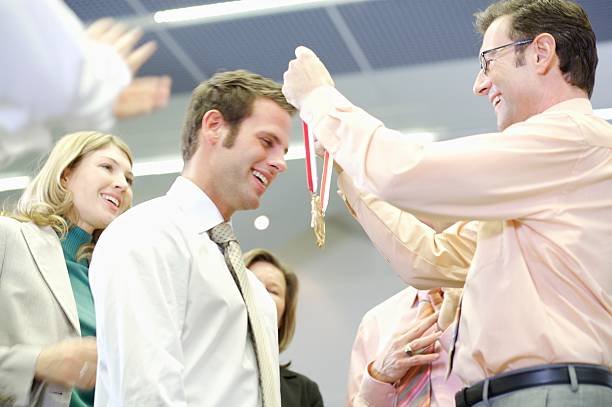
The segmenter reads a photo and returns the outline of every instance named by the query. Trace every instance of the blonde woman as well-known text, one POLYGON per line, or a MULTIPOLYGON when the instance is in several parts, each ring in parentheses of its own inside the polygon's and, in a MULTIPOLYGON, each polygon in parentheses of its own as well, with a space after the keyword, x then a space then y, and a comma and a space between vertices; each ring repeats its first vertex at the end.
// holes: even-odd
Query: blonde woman
MULTIPOLYGON (((295 332, 298 291, 298 280, 296 275, 271 253, 263 249, 254 249, 244 254, 244 262, 247 268, 253 272, 262 283, 273 299, 277 309, 279 354, 283 352, 289 345, 295 332)), ((323 401, 317 384, 305 376, 288 369, 290 363, 280 366, 281 402, 282 407, 323 407, 323 401)))
POLYGON ((95 338, 96 331, 93 301, 90 289, 88 271, 89 259, 97 237, 108 224, 132 204, 132 155, 127 145, 116 136, 95 132, 79 132, 67 135, 57 142, 42 168, 25 190, 12 214, 0 218, 0 405, 31 406, 93 406, 97 356, 95 338))

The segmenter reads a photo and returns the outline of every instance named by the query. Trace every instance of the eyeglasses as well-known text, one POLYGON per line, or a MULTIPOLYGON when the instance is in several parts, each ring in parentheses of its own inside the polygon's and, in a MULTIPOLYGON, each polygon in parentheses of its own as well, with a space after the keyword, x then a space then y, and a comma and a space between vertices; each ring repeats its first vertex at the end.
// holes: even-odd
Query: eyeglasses
POLYGON ((488 73, 489 63, 495 59, 493 56, 489 59, 486 58, 486 55, 492 53, 497 52, 502 49, 512 46, 516 46, 525 45, 533 42, 533 39, 524 39, 526 40, 521 40, 510 43, 490 49, 481 52, 479 56, 480 67, 485 75, 488 73))

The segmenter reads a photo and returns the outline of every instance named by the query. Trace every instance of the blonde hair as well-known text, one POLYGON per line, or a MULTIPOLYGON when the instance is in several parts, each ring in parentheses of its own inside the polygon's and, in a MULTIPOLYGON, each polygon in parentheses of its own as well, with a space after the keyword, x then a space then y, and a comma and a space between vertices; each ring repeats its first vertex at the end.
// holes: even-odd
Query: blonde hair
MULTIPOLYGON (((86 155, 94 151, 113 145, 120 149, 128 158, 133 165, 133 156, 127 144, 118 137, 113 135, 94 131, 83 131, 69 134, 64 136, 55 144, 43 166, 26 188, 17 203, 15 210, 10 216, 21 221, 32 222, 39 226, 50 226, 61 236, 65 235, 72 224, 68 216, 74 208, 72 194, 62 183, 62 176, 67 169, 75 168, 86 155)), ((94 240, 101 231, 94 233, 94 240)), ((88 251, 94 250, 92 244, 88 251)), ((127 206, 131 206, 131 202, 127 202, 127 206)))
POLYGON ((284 351, 289 345, 295 333, 297 304, 299 283, 296 274, 294 273, 270 252, 264 249, 259 248, 251 250, 244 254, 244 262, 247 268, 253 264, 259 262, 263 262, 271 264, 280 270, 284 277, 286 282, 285 301, 285 310, 278 327, 279 353, 284 351))

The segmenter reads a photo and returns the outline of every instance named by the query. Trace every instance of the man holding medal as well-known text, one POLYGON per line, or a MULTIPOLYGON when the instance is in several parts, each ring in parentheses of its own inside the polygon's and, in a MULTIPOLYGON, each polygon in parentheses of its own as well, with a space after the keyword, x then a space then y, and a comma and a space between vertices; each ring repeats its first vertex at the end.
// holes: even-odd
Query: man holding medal
POLYGON ((569 0, 509 0, 496 3, 476 15, 476 25, 483 34, 479 70, 474 85, 474 94, 488 97, 495 111, 499 132, 422 145, 398 134, 352 104, 335 89, 328 71, 312 51, 300 46, 284 77, 283 91, 288 101, 300 109, 302 118, 313 130, 322 145, 344 169, 344 178, 354 181, 362 211, 356 210, 360 222, 379 246, 388 246, 389 261, 408 284, 421 288, 447 286, 464 287, 448 365, 468 387, 456 394, 457 405, 533 406, 556 405, 612 406, 612 335, 609 261, 612 254, 609 243, 612 236, 612 125, 594 116, 589 99, 593 90, 597 56, 595 36, 585 11, 569 0), (418 219, 454 220, 454 224, 439 234, 418 219), (398 215, 403 228, 383 228, 398 215))

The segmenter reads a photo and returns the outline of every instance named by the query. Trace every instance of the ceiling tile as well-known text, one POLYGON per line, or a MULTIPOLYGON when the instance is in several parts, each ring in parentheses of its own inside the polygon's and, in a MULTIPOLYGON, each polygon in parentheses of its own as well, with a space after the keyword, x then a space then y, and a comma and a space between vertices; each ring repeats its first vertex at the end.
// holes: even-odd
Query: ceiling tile
POLYGON ((289 61, 294 55, 295 46, 303 45, 313 48, 333 73, 355 72, 359 69, 325 10, 317 9, 297 12, 255 17, 217 23, 175 28, 170 30, 171 34, 201 69, 209 75, 219 71, 244 68, 280 81, 289 61))

